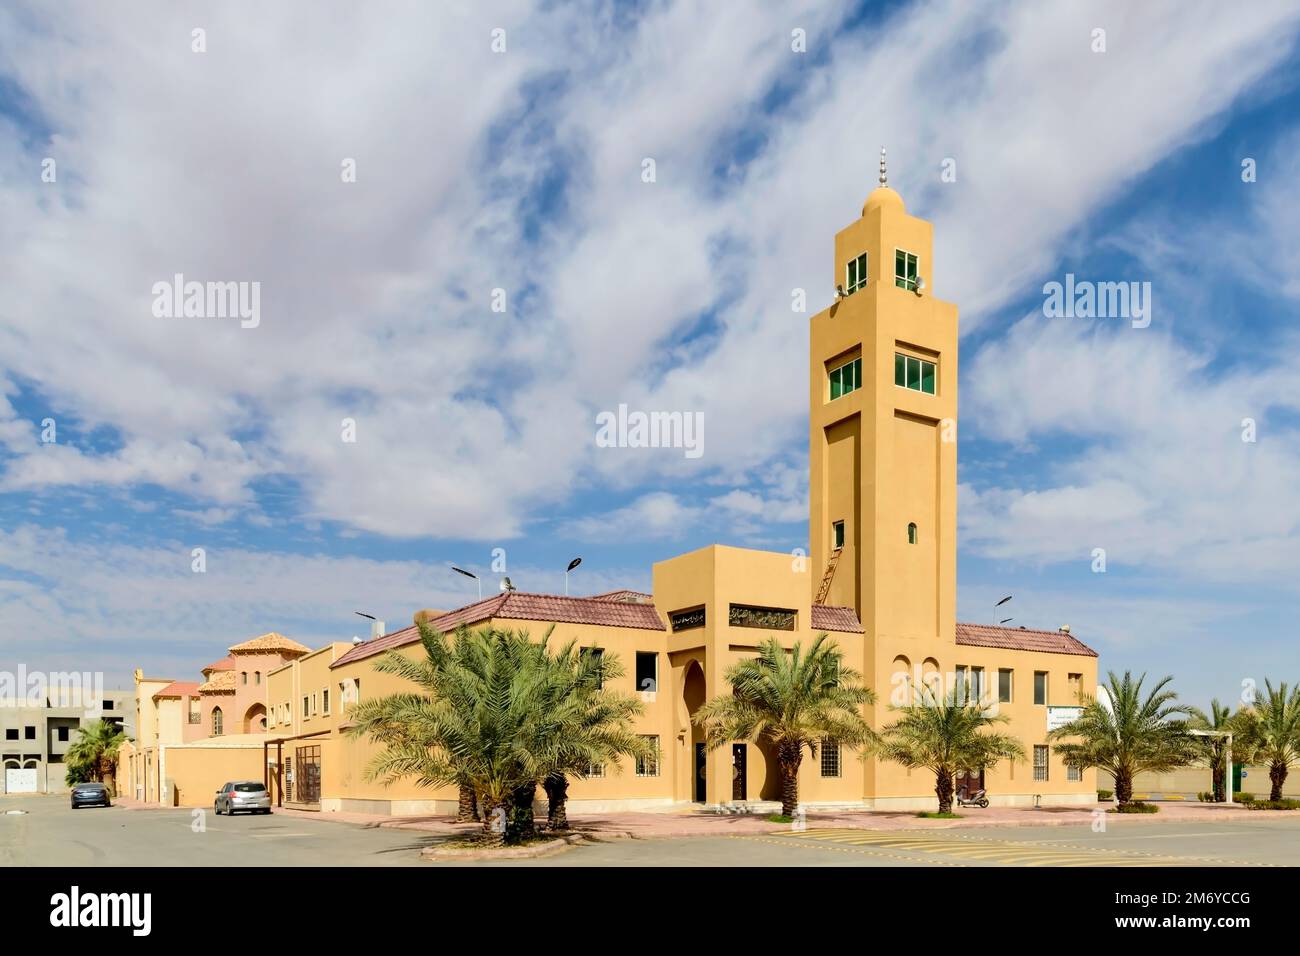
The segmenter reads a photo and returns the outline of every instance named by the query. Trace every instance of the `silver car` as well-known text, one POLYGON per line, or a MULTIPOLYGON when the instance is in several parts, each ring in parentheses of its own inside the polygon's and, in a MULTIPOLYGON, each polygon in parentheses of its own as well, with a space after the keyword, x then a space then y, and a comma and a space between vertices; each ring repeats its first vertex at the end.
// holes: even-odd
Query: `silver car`
POLYGON ((251 813, 271 813, 270 795, 263 783, 259 781, 232 781, 226 783, 216 793, 214 804, 214 812, 218 815, 224 813, 232 815, 243 810, 251 813))

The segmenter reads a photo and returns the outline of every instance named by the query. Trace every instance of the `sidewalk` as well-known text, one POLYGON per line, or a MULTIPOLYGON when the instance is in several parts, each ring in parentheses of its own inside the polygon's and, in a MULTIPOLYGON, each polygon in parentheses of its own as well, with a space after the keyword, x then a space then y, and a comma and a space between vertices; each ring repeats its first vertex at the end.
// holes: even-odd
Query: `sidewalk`
MULTIPOLYGON (((805 818, 808 829, 848 828, 880 831, 954 829, 996 827, 1092 825, 1094 810, 1110 808, 1110 803, 1082 807, 1033 809, 1029 808, 991 807, 987 809, 963 809, 961 820, 921 819, 914 812, 866 811, 811 812, 805 818)), ((789 831, 791 824, 769 823, 763 815, 721 815, 697 813, 662 813, 628 812, 601 814, 570 814, 570 828, 598 839, 639 839, 758 834, 789 831)), ((1107 826, 1156 823, 1227 822, 1300 816, 1300 812, 1252 811, 1233 805, 1162 802, 1158 815, 1106 815, 1107 826)), ((451 836, 475 831, 479 824, 459 824, 447 816, 400 817, 344 812, 315 812, 277 808, 276 814, 359 825, 416 830, 451 836)))

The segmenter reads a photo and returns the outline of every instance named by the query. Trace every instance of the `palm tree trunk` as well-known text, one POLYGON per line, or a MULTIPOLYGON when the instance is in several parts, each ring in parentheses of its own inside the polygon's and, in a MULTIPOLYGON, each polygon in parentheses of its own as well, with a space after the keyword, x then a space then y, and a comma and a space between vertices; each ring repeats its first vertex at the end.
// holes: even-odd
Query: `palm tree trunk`
POLYGON ((567 777, 563 774, 551 774, 544 780, 544 787, 548 801, 548 810, 547 821, 548 829, 554 831, 568 829, 567 810, 567 790, 568 784, 567 777))
POLYGON ((482 816, 482 841, 489 846, 500 846, 505 842, 506 820, 508 809, 492 798, 484 794, 479 794, 476 801, 481 810, 482 816))
POLYGON ((802 757, 802 748, 797 744, 783 742, 778 749, 778 761, 781 777, 782 816, 794 817, 799 803, 798 773, 802 757))
POLYGON ((457 822, 475 822, 479 820, 477 800, 473 788, 465 784, 461 784, 459 788, 457 822))
POLYGON ((1284 783, 1288 774, 1288 768, 1286 763, 1278 761, 1274 761, 1270 767, 1270 778, 1271 784, 1270 801, 1278 801, 1282 799, 1282 791, 1284 783))
POLYGON ((1117 802, 1121 807, 1131 802, 1133 793, 1132 780, 1130 773, 1126 770, 1117 770, 1115 774, 1115 795, 1117 802))
POLYGON ((1225 799, 1225 787, 1226 769, 1221 756, 1220 761, 1214 766, 1212 776, 1212 786, 1214 802, 1223 802, 1225 799))
POLYGON ((936 770, 936 785, 935 790, 939 804, 939 813, 944 814, 952 813, 952 809, 954 789, 952 773, 946 769, 936 770))
POLYGON ((536 831, 533 810, 536 788, 536 784, 531 782, 518 788, 511 794, 510 805, 507 809, 505 842, 509 845, 514 845, 536 837, 536 831))

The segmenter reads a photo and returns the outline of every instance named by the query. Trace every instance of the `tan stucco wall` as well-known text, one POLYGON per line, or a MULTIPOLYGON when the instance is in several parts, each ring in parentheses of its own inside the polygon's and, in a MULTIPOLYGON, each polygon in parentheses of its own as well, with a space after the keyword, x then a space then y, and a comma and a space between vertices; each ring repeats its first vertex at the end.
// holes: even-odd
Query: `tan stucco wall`
POLYGON ((169 783, 176 787, 176 805, 187 807, 211 807, 216 792, 225 782, 233 780, 263 780, 261 743, 235 747, 191 745, 168 747, 163 750, 163 795, 167 796, 169 783))

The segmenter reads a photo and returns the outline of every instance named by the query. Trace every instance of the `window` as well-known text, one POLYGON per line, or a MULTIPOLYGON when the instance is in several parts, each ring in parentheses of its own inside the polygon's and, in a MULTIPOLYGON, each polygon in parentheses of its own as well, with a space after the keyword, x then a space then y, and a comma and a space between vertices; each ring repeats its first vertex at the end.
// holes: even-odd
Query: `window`
POLYGON ((834 522, 832 527, 833 549, 838 550, 843 548, 845 540, 845 523, 843 520, 834 522))
POLYGON ((102 703, 102 709, 107 711, 117 709, 115 702, 111 700, 103 700, 102 703))
POLYGON ((985 672, 983 667, 973 667, 971 671, 971 699, 975 701, 982 701, 985 693, 985 672))
POLYGON ((316 692, 311 695, 311 714, 314 715, 317 713, 317 705, 318 701, 316 692))
POLYGON ((24 738, 28 740, 32 740, 36 739, 36 726, 26 726, 24 729, 24 738))
POLYGON ((1048 672, 1034 671, 1034 705, 1046 705, 1048 693, 1048 672))
POLYGON ((841 776, 840 746, 837 741, 828 738, 822 741, 820 759, 820 770, 822 778, 837 778, 841 776))
POLYGON ((19 740, 19 732, 18 728, 6 728, 5 735, 6 733, 6 740, 19 740))
POLYGON ((1034 745, 1033 750, 1033 779, 1036 781, 1046 781, 1049 779, 1048 768, 1048 745, 1034 745))
POLYGON ((867 254, 863 253, 846 263, 846 280, 845 289, 847 293, 852 293, 866 284, 867 280, 867 254))
POLYGON ((189 698, 188 703, 189 708, 188 715, 188 723, 194 725, 201 724, 201 718, 200 701, 196 698, 189 698))
POLYGON ((61 726, 57 728, 57 739, 61 742, 65 742, 69 740, 69 728, 65 726, 61 726))
POLYGON ((1067 782, 1082 782, 1082 769, 1075 766, 1067 765, 1067 782))
POLYGON ((241 684, 246 685, 248 682, 248 675, 246 671, 240 673, 241 680, 241 684))
POLYGON ((895 385, 932 395, 936 393, 936 366, 934 362, 895 352, 895 385))
POLYGON ((660 772, 659 763, 659 737, 655 735, 642 735, 642 739, 650 745, 651 753, 647 756, 637 758, 635 772, 637 777, 658 777, 660 772))
POLYGON ((328 688, 326 688, 321 691, 322 698, 322 710, 325 715, 330 715, 330 692, 328 688))
POLYGON ((220 707, 214 707, 211 717, 212 725, 212 736, 219 736, 223 734, 223 715, 220 707))
POLYGON ((830 399, 833 400, 858 389, 862 387, 861 372, 861 359, 860 357, 830 371, 830 399))
POLYGON ((955 668, 954 681, 954 701, 959 704, 963 704, 967 701, 968 685, 968 676, 969 668, 965 665, 957 665, 955 668))
MULTIPOLYGON (((581 648, 580 653, 583 657, 591 660, 594 666, 599 667, 603 664, 603 648, 581 648)), ((603 688, 603 670, 597 678, 597 689, 603 688)))
POLYGON ((915 545, 917 542, 917 538, 918 532, 916 523, 908 523, 907 530, 908 545, 915 545))
POLYGON ((304 695, 302 699, 302 715, 304 718, 308 717, 310 713, 309 708, 309 697, 304 695))
POLYGON ((640 691, 653 693, 657 691, 657 668, 658 654, 651 652, 636 652, 636 671, 635 675, 636 689, 640 691))
POLYGON ((254 681, 255 685, 261 685, 261 675, 260 671, 254 671, 254 681))
POLYGON ((588 765, 587 774, 588 778, 604 778, 606 774, 605 764, 601 763, 593 763, 588 765))
POLYGON ((911 291, 916 291, 917 287, 918 263, 917 256, 903 250, 896 249, 896 261, 895 274, 896 286, 911 291))
POLYGON ((1071 703, 1080 702, 1082 695, 1082 675, 1078 673, 1071 673, 1067 675, 1069 694, 1071 703))
POLYGON ((999 702, 1009 703, 1012 699, 1012 679, 1013 671, 1010 669, 999 669, 998 674, 998 698, 999 702))

